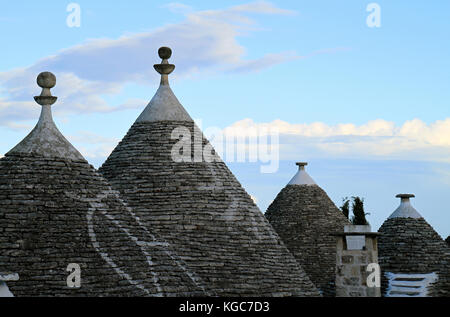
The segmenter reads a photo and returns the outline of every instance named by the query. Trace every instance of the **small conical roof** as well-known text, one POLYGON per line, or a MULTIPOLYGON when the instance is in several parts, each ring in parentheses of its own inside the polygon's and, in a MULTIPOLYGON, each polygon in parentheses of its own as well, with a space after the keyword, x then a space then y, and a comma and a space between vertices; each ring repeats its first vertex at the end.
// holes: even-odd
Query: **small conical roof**
POLYGON ((163 78, 156 95, 103 165, 100 171, 122 195, 146 226, 153 229, 165 238, 185 261, 190 271, 198 274, 213 293, 222 296, 319 296, 318 291, 286 248, 250 197, 225 164, 215 152, 210 144, 173 95, 167 77, 175 67, 167 62, 171 54, 169 48, 162 48, 159 53, 163 63, 154 66, 163 78))
POLYGON ((169 85, 164 84, 160 86, 155 95, 136 121, 137 122, 147 122, 170 121, 193 121, 189 115, 184 108, 177 99, 169 85))
POLYGON ((381 268, 384 273, 383 277, 383 292, 386 293, 387 289, 387 281, 386 277, 390 274, 398 274, 407 275, 436 273, 439 279, 438 284, 430 294, 437 294, 447 288, 447 293, 450 281, 448 268, 449 260, 447 253, 448 249, 444 241, 428 222, 423 218, 411 204, 410 199, 416 196, 409 194, 400 194, 396 196, 401 199, 400 205, 394 212, 382 225, 379 230, 381 234, 378 240, 379 252, 379 261, 381 268))
POLYGON ((178 100, 171 88, 169 84, 168 75, 174 71, 175 65, 169 63, 168 61, 172 54, 171 49, 166 47, 161 47, 158 52, 162 60, 161 64, 153 65, 156 71, 161 74, 161 84, 154 96, 150 102, 135 122, 147 122, 170 121, 193 121, 187 112, 178 100))
POLYGON ((304 167, 308 165, 308 163, 304 162, 299 162, 295 165, 299 166, 299 170, 296 174, 291 180, 288 184, 289 185, 317 185, 315 182, 306 171, 304 167))
POLYGON ((52 73, 41 73, 38 78, 38 83, 44 90, 35 100, 42 106, 41 117, 33 131, 0 161, 0 272, 9 272, 7 276, 17 276, 18 279, 8 279, 8 288, 14 296, 131 296, 204 295, 204 290, 198 284, 197 276, 188 272, 183 261, 173 251, 166 241, 160 239, 148 229, 141 225, 131 209, 127 207, 107 182, 60 133, 53 121, 50 107, 57 99, 51 95, 50 90, 56 83, 56 79, 52 73), (68 278, 71 273, 81 272, 80 288, 66 281, 76 282, 76 278, 68 278))
POLYGON ((305 170, 306 163, 296 163, 301 168, 285 188, 283 188, 271 205, 267 208, 266 216, 285 244, 310 277, 313 282, 325 296, 334 296, 335 292, 336 244, 336 239, 331 234, 344 231, 344 226, 349 224, 349 222, 328 196, 324 190, 317 185, 305 170))
POLYGON ((415 195, 409 194, 400 194, 395 197, 400 198, 401 198, 401 203, 399 207, 393 212, 389 218, 389 219, 396 218, 411 218, 418 219, 423 218, 419 213, 412 205, 409 199, 415 197, 415 195))
POLYGON ((50 91, 56 84, 56 78, 52 73, 44 72, 38 76, 37 81, 38 85, 42 88, 42 92, 40 96, 35 97, 36 102, 42 106, 41 113, 38 123, 28 136, 23 139, 20 143, 7 153, 7 155, 34 155, 42 157, 64 158, 74 160, 85 160, 82 156, 67 140, 60 132, 53 121, 51 106, 56 102, 57 98, 51 95, 50 91))

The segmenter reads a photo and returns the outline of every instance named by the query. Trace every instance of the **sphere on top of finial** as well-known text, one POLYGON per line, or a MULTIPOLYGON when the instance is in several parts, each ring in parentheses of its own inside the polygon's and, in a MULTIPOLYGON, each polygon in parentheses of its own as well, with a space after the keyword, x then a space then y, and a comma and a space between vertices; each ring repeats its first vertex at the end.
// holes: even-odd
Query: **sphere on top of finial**
POLYGON ((162 75, 161 81, 161 85, 168 85, 168 80, 167 75, 171 74, 174 70, 175 69, 175 65, 171 64, 169 64, 168 60, 171 56, 172 54, 172 50, 168 47, 160 47, 158 51, 159 56, 162 60, 163 61, 159 64, 154 65, 155 70, 160 74, 162 75))
POLYGON ((170 59, 170 58, 172 54, 172 50, 168 47, 161 47, 160 49, 159 47, 158 53, 159 57, 164 60, 165 59, 170 59))
POLYGON ((35 100, 39 105, 44 106, 52 105, 56 102, 57 98, 58 97, 52 96, 50 89, 56 86, 56 77, 53 73, 49 72, 43 72, 38 75, 37 79, 37 83, 42 89, 41 94, 38 96, 34 97, 35 100))
POLYGON ((39 74, 37 78, 37 83, 41 88, 45 88, 49 89, 55 87, 56 83, 56 77, 53 73, 49 72, 43 72, 39 74))

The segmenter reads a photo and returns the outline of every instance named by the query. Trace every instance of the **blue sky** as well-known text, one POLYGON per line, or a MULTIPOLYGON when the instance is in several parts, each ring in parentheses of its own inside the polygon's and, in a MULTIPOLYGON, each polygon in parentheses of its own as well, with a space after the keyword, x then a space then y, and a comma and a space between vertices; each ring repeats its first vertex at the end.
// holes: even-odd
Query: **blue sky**
POLYGON ((178 66, 171 79, 173 90, 193 118, 201 119, 203 127, 235 128, 243 125, 255 127, 267 126, 281 128, 280 169, 276 174, 261 174, 257 163, 229 163, 230 167, 263 211, 296 172, 295 161, 309 161, 308 171, 338 205, 344 196, 359 195, 365 197, 370 222, 376 230, 398 205, 395 194, 412 191, 417 196, 413 204, 444 238, 450 234, 450 214, 445 195, 450 192, 450 57, 450 3, 442 1, 375 1, 381 7, 381 28, 371 28, 366 25, 368 1, 357 0, 341 1, 191 1, 177 2, 155 1, 75 1, 81 7, 81 27, 69 28, 66 24, 68 1, 18 1, 2 2, 0 9, 0 34, 4 47, 0 54, 0 154, 4 154, 22 139, 36 122, 40 110, 31 98, 40 92, 34 81, 39 71, 50 70, 58 76, 58 83, 54 90, 60 101, 54 106, 55 120, 62 131, 92 164, 99 166, 125 133, 154 94, 159 81, 152 65, 159 62, 156 51, 159 46, 170 45, 174 52, 171 61, 178 66))

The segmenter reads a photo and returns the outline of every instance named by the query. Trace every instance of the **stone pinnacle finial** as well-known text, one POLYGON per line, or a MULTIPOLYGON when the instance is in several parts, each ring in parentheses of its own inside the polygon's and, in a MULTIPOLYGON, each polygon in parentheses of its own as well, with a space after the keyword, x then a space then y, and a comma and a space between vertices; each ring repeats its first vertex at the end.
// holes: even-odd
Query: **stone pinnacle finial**
POLYGON ((56 78, 54 74, 50 72, 43 72, 39 74, 37 78, 37 82, 38 86, 42 88, 42 92, 41 92, 40 96, 35 96, 34 98, 37 103, 42 106, 51 105, 52 105, 57 101, 57 97, 53 96, 52 95, 50 89, 56 86, 56 78))
POLYGON ((294 176, 288 184, 289 185, 316 185, 316 184, 313 179, 309 176, 304 167, 308 165, 308 163, 304 162, 297 162, 296 165, 299 166, 299 169, 295 176, 294 176))
POLYGON ((168 85, 168 75, 172 73, 175 69, 175 65, 171 64, 169 64, 168 59, 171 59, 170 58, 172 54, 172 50, 168 47, 161 47, 158 51, 158 55, 162 60, 161 64, 155 64, 154 67, 156 71, 160 74, 161 74, 161 85, 168 85))
POLYGON ((395 197, 398 198, 402 198, 400 199, 409 201, 411 197, 412 198, 415 198, 415 195, 413 194, 399 194, 395 197))
POLYGON ((397 218, 417 218, 415 219, 422 218, 422 217, 417 211, 411 204, 410 199, 415 197, 415 195, 411 194, 399 194, 395 197, 400 198, 401 198, 401 201, 400 205, 388 219, 397 218))

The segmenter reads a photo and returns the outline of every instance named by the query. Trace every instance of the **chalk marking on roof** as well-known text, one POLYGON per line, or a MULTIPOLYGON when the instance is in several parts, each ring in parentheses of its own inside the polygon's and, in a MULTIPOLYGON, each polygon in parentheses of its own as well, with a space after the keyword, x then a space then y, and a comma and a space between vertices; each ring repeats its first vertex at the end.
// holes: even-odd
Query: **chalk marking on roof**
MULTIPOLYGON (((171 245, 167 242, 158 242, 156 237, 141 222, 139 217, 133 212, 131 208, 127 206, 123 200, 119 198, 120 201, 122 202, 126 209, 130 214, 135 219, 138 224, 154 242, 143 242, 147 246, 160 246, 165 247, 161 250, 173 261, 174 261, 178 268, 180 268, 190 279, 194 284, 196 286, 209 296, 214 295, 205 290, 204 284, 201 278, 196 273, 192 272, 187 269, 187 264, 181 259, 180 259, 178 255, 175 255, 167 249, 171 245)), ((111 193, 115 193, 119 196, 119 193, 111 189, 111 193)))
MULTIPOLYGON (((226 192, 222 182, 218 182, 217 174, 213 167, 212 163, 208 163, 207 165, 212 175, 214 180, 213 187, 204 187, 206 186, 199 187, 199 190, 206 190, 217 191, 222 193, 226 193, 227 197, 231 202, 228 206, 226 210, 220 216, 224 221, 229 222, 236 222, 236 217, 240 217, 237 211, 240 202, 235 199, 235 197, 230 195, 226 192)), ((259 231, 261 227, 258 224, 256 217, 253 213, 250 212, 242 214, 250 218, 251 226, 247 226, 246 230, 254 233, 254 237, 261 240, 261 235, 255 233, 259 231)), ((279 238, 271 231, 266 229, 271 239, 279 240, 279 238)), ((256 210, 258 212, 263 215, 260 211, 256 205, 252 199, 252 205, 256 210)), ((250 200, 252 198, 249 196, 250 200)))
MULTIPOLYGON (((93 220, 93 216, 96 208, 90 208, 87 215, 88 229, 88 234, 91 240, 92 244, 94 248, 99 254, 114 270, 118 274, 124 278, 132 285, 137 287, 145 292, 146 294, 151 295, 150 291, 146 289, 143 285, 133 280, 131 276, 118 267, 116 263, 109 257, 108 253, 102 252, 101 248, 96 236, 94 228, 93 220)), ((158 283, 154 283, 157 288, 159 293, 157 296, 161 296, 163 295, 158 283)), ((153 265, 152 264, 151 260, 147 259, 149 265, 153 265)))
MULTIPOLYGON (((177 259, 167 248, 171 245, 167 242, 157 241, 156 237, 151 233, 147 229, 140 221, 139 217, 133 213, 131 209, 126 205, 124 201, 119 198, 125 208, 136 221, 141 229, 143 229, 149 237, 153 240, 152 242, 142 241, 132 235, 127 228, 125 228, 111 215, 104 210, 100 210, 101 214, 106 217, 111 221, 131 239, 141 250, 145 256, 150 267, 154 266, 151 255, 144 249, 148 247, 161 247, 163 252, 186 274, 195 285, 209 296, 212 295, 206 291, 200 278, 196 274, 189 271, 186 267, 187 266, 181 259, 177 259)), ((128 280, 133 285, 143 290, 149 295, 152 295, 147 289, 132 279, 128 274, 121 270, 109 256, 107 253, 101 251, 101 249, 96 237, 93 224, 93 216, 95 211, 99 208, 106 207, 101 203, 97 203, 94 201, 100 201, 110 195, 118 195, 117 191, 111 189, 93 199, 83 199, 66 192, 66 194, 74 199, 79 199, 88 203, 91 207, 88 212, 87 216, 89 236, 94 247, 104 260, 121 276, 128 280)), ((158 282, 157 273, 153 271, 151 271, 153 282, 159 293, 151 296, 160 297, 165 295, 158 282)))

